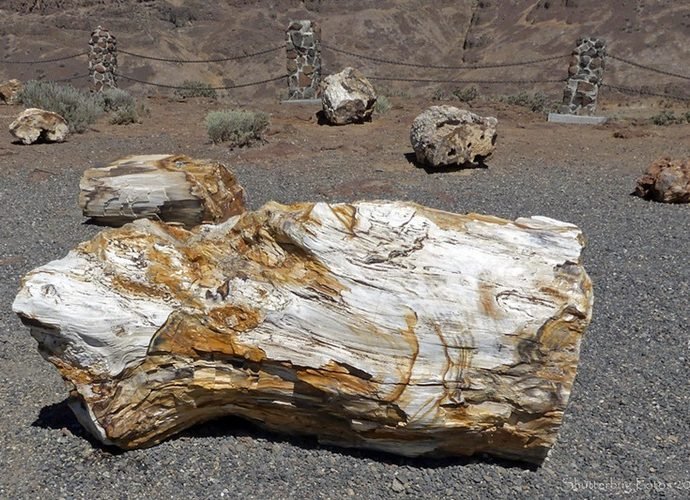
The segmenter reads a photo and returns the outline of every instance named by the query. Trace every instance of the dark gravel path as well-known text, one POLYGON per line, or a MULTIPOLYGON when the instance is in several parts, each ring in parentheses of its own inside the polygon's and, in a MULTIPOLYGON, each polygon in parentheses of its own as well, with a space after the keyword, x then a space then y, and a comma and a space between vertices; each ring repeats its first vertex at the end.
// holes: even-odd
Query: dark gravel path
POLYGON ((673 138, 634 143, 613 140, 609 130, 600 131, 601 143, 587 153, 582 143, 567 137, 574 129, 565 127, 561 144, 544 144, 545 123, 507 129, 489 169, 430 174, 405 163, 394 143, 368 155, 336 150, 304 155, 300 160, 281 158, 245 161, 242 154, 201 144, 183 150, 189 154, 232 162, 255 207, 268 200, 352 200, 362 198, 401 198, 456 212, 474 211, 508 217, 542 215, 577 223, 588 237, 585 264, 595 284, 595 316, 584 341, 579 371, 560 437, 547 462, 538 470, 488 458, 430 461, 319 447, 313 440, 270 435, 238 420, 227 419, 197 428, 151 449, 113 454, 90 441, 63 403, 66 393, 55 369, 39 357, 33 340, 10 309, 21 276, 36 266, 62 256, 77 243, 94 235, 99 229, 85 224, 75 201, 81 171, 95 163, 129 153, 180 150, 188 140, 167 132, 146 137, 106 137, 92 132, 63 145, 12 148, 0 162, 0 498, 333 498, 422 497, 426 498, 607 497, 616 496, 690 498, 690 383, 690 207, 649 203, 629 196, 639 170, 658 154, 688 155, 688 144, 673 138), (561 148, 547 158, 541 152, 561 148))

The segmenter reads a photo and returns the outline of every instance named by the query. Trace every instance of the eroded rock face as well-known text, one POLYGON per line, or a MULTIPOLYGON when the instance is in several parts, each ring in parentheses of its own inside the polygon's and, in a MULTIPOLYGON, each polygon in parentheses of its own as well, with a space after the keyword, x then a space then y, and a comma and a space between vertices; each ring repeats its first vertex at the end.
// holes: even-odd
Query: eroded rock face
POLYGON ((482 452, 540 463, 555 441, 576 372, 581 338, 591 316, 592 286, 581 263, 582 233, 573 225, 542 217, 522 218, 514 222, 476 214, 458 215, 401 202, 361 202, 354 204, 300 204, 285 206, 273 203, 214 226, 201 226, 191 231, 143 219, 118 229, 104 231, 60 259, 27 274, 12 307, 39 342, 39 350, 71 384, 71 406, 82 423, 102 442, 126 448, 149 446, 193 424, 224 415, 240 415, 275 431, 316 435, 324 443, 375 449, 405 455, 469 455, 482 452))
POLYGON ((469 111, 446 105, 431 107, 415 118, 411 127, 410 140, 418 163, 432 167, 442 167, 450 165, 477 164, 492 154, 495 148, 497 119, 493 117, 481 117, 469 111))
POLYGON ((79 203, 84 215, 103 225, 119 226, 139 218, 146 218, 180 224, 188 228, 204 223, 219 223, 245 211, 245 193, 232 172, 224 164, 210 160, 200 160, 181 155, 137 155, 118 160, 105 167, 87 169, 81 178, 79 203))
POLYGON ((324 80, 324 89, 322 95, 322 105, 325 116, 329 123, 339 125, 354 123, 359 123, 370 120, 377 97, 374 87, 358 70, 349 67, 338 73, 327 76, 324 80))
POLYGON ((644 174, 637 181, 637 185, 633 194, 649 200, 668 203, 690 203, 690 159, 682 160, 676 160, 666 157, 658 160, 652 163, 644 174))
POLYGON ((12 79, 7 81, 0 83, 0 103, 9 104, 17 104, 19 94, 23 88, 22 82, 16 79, 12 79))
POLYGON ((67 121, 63 117, 56 113, 36 108, 29 108, 24 111, 10 124, 9 129, 11 134, 25 144, 32 144, 39 141, 54 142, 63 142, 66 138, 69 132, 67 121))

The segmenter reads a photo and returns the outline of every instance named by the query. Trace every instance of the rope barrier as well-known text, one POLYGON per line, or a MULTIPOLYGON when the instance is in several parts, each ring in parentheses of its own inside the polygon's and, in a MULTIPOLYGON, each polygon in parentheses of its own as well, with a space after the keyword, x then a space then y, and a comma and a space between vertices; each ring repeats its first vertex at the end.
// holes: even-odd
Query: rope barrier
POLYGON ((474 69, 497 68, 517 66, 534 64, 549 61, 555 60, 571 55, 566 54, 524 61, 480 64, 472 65, 453 66, 441 65, 419 64, 374 57, 364 55, 336 48, 322 43, 321 46, 334 52, 343 54, 375 62, 411 67, 433 69, 455 70, 468 69, 474 69))
MULTIPOLYGON (((263 80, 239 84, 230 86, 214 87, 207 87, 206 90, 228 90, 253 86, 281 80, 288 77, 288 75, 282 75, 280 76, 263 80)), ((116 77, 142 84, 163 88, 181 90, 193 89, 196 87, 170 85, 151 82, 148 82, 124 75, 117 73, 116 77)))
POLYGON ((118 52, 134 57, 157 61, 175 63, 202 63, 223 62, 243 59, 266 54, 276 51, 285 47, 281 45, 256 52, 237 56, 232 56, 221 58, 201 60, 189 60, 177 59, 163 58, 134 53, 120 49, 118 49, 118 52))
POLYGON ((83 53, 74 54, 67 56, 60 57, 56 58, 39 60, 31 60, 33 61, 25 60, 16 61, 7 60, 3 60, 1 64, 33 64, 46 63, 57 62, 66 60, 89 54, 86 52, 81 52, 83 53))
POLYGON ((606 88, 619 91, 624 92, 641 95, 647 95, 651 96, 660 97, 681 101, 690 102, 690 97, 686 97, 662 93, 658 93, 634 88, 619 86, 612 85, 608 84, 602 84, 599 86, 606 88))
POLYGON ((665 75, 690 80, 690 76, 688 76, 659 69, 637 63, 611 54, 607 54, 608 57, 615 60, 649 71, 654 72, 665 75))

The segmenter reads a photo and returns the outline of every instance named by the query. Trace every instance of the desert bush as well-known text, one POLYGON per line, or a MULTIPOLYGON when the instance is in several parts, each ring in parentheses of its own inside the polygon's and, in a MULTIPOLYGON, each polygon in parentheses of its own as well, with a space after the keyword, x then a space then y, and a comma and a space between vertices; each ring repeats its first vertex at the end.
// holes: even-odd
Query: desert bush
POLYGON ((651 118, 652 123, 656 125, 663 126, 677 124, 681 124, 685 122, 690 123, 690 112, 684 114, 679 116, 675 115, 674 111, 664 110, 659 113, 651 118))
POLYGON ((141 116, 144 109, 143 106, 130 105, 132 106, 128 106, 122 107, 114 111, 110 114, 109 123, 119 125, 124 125, 136 123, 141 123, 141 116))
POLYGON ((87 92, 79 90, 69 85, 61 85, 55 82, 30 80, 26 82, 19 96, 20 102, 26 107, 35 107, 60 114, 68 123, 71 132, 82 133, 96 120, 103 110, 101 102, 99 98, 87 92))
POLYGON ((244 146, 261 139, 261 135, 268 125, 268 114, 260 112, 224 110, 210 112, 206 117, 205 121, 209 137, 213 143, 228 142, 233 146, 244 146))
POLYGON ((180 97, 185 98, 196 97, 217 98, 217 93, 208 83, 192 80, 185 80, 179 89, 175 90, 175 94, 180 97))
POLYGON ((105 111, 110 112, 109 121, 112 124, 123 125, 137 123, 141 123, 141 116, 148 114, 148 110, 142 105, 137 103, 136 99, 130 94, 123 90, 115 88, 109 88, 104 90, 99 94, 102 106, 105 111))
POLYGON ((379 95, 374 106, 374 113, 380 115, 384 114, 390 110, 392 105, 391 105, 390 101, 387 97, 383 95, 379 95))
POLYGON ((474 100, 479 96, 479 91, 475 86, 471 86, 461 89, 457 89, 452 92, 453 96, 457 99, 462 102, 469 103, 474 100))
POLYGON ((523 91, 518 94, 499 97, 499 101, 528 108, 533 112, 536 112, 540 113, 552 110, 556 107, 555 103, 549 102, 548 98, 543 92, 538 92, 531 94, 523 91))
POLYGON ((126 108, 133 108, 136 106, 136 102, 133 96, 126 91, 115 88, 106 88, 99 94, 104 111, 115 111, 126 108))

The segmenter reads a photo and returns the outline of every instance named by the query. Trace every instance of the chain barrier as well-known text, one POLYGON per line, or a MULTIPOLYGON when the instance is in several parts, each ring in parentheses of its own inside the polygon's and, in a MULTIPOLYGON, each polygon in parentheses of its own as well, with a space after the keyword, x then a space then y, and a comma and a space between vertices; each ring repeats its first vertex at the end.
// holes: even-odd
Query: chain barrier
POLYGON ((256 52, 237 56, 233 56, 221 58, 200 60, 189 60, 177 59, 163 58, 134 53, 120 49, 118 49, 118 52, 124 54, 134 57, 162 62, 177 63, 203 63, 224 62, 238 60, 271 53, 284 48, 284 45, 281 45, 256 52))
POLYGON ((389 77, 367 76, 370 80, 407 82, 422 83, 441 83, 464 84, 470 83, 477 84, 520 84, 543 83, 564 83, 566 79, 518 80, 455 80, 433 79, 423 79, 407 78, 389 77))
POLYGON ((22 60, 16 61, 6 60, 0 61, 3 64, 33 64, 46 63, 57 62, 79 57, 89 54, 86 52, 81 52, 83 53, 74 54, 66 56, 55 58, 39 60, 22 60))
POLYGON ((457 70, 468 69, 476 69, 497 68, 528 65, 555 60, 570 56, 570 54, 565 54, 530 60, 511 62, 493 63, 470 65, 454 66, 440 65, 420 64, 368 56, 336 48, 326 44, 322 43, 321 46, 334 52, 343 54, 375 62, 383 63, 402 66, 431 69, 457 70))
POLYGON ((611 54, 607 54, 607 57, 645 70, 669 76, 690 80, 690 76, 688 76, 659 69, 637 63, 611 54))
POLYGON ((49 81, 56 82, 67 82, 79 79, 86 79, 91 75, 87 74, 82 74, 84 75, 80 75, 59 79, 55 79, 49 81))
POLYGON ((660 97, 681 101, 690 102, 690 97, 686 97, 663 93, 659 93, 646 90, 607 84, 601 84, 601 87, 628 93, 642 95, 647 95, 651 96, 660 97))
MULTIPOLYGON (((228 90, 247 87, 254 86, 277 81, 288 77, 288 75, 283 75, 259 81, 249 82, 235 85, 218 87, 204 87, 208 90, 228 90)), ((179 86, 149 82, 117 73, 114 75, 119 78, 146 85, 163 88, 179 90, 195 89, 197 87, 179 86)))

